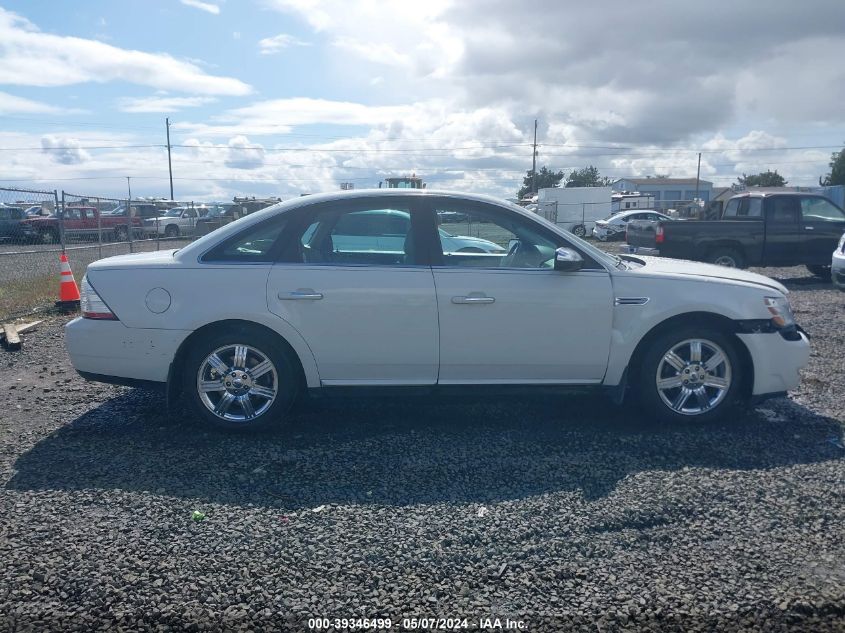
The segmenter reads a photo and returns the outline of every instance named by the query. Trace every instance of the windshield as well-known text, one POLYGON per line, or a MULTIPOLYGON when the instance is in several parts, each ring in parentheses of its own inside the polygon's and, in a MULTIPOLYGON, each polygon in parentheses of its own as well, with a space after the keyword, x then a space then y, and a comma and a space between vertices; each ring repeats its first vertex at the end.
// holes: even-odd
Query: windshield
MULTIPOLYGON (((597 248, 588 242, 565 230, 565 237, 570 243, 588 254, 597 261, 618 269, 627 269, 629 268, 622 259, 615 255, 606 252, 597 248)), ((536 221, 551 227, 559 233, 562 229, 542 216, 531 213, 526 214, 536 221)), ((512 203, 506 203, 508 208, 518 210, 520 214, 525 215, 526 213, 523 209, 512 203)))
POLYGON ((163 217, 181 217, 181 215, 185 209, 180 207, 175 208, 171 209, 165 213, 163 217))
POLYGON ((217 206, 211 208, 208 212, 205 217, 218 217, 223 215, 229 210, 230 206, 217 205, 217 206))

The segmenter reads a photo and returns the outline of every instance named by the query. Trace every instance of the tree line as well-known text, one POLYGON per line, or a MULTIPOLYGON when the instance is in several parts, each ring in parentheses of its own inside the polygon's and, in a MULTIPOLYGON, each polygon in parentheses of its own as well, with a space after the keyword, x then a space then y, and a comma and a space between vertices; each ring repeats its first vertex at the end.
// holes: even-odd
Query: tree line
MULTIPOLYGON (((567 175, 562 170, 554 171, 542 166, 536 174, 536 186, 534 171, 529 169, 517 194, 520 200, 530 192, 544 188, 560 187, 563 182, 563 187, 593 187, 608 186, 614 181, 610 178, 603 176, 595 166, 590 165, 580 169, 574 170, 567 175)), ((755 186, 764 187, 779 187, 786 186, 788 182, 776 169, 749 175, 745 174, 737 178, 737 184, 749 187, 755 186)), ((845 149, 837 152, 833 152, 829 164, 830 172, 824 176, 819 178, 819 185, 824 186, 845 185, 845 149)), ((653 178, 665 178, 669 175, 657 174, 653 178)))

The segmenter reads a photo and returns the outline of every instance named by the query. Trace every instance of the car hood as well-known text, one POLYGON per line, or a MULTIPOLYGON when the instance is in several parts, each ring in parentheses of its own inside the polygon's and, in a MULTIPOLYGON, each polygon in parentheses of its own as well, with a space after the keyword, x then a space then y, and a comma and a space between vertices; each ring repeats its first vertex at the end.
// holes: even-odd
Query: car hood
POLYGON ((744 270, 697 262, 659 257, 635 257, 625 256, 633 261, 642 261, 645 265, 635 269, 631 272, 637 273, 681 278, 688 277, 693 277, 722 280, 750 284, 776 290, 784 294, 788 294, 787 288, 777 281, 763 275, 744 270))
POLYGON ((127 254, 110 257, 98 260, 88 266, 88 270, 100 270, 135 267, 155 267, 174 264, 175 260, 173 256, 177 249, 127 254))

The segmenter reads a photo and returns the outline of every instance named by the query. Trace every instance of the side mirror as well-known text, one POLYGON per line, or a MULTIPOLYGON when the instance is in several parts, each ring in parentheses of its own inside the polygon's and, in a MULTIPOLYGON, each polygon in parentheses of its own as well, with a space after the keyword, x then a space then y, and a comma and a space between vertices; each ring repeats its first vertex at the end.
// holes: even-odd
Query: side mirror
POLYGON ((188 218, 190 217, 189 213, 186 212, 181 215, 182 218, 188 218))
POLYGON ((556 249, 554 261, 554 270, 564 272, 573 272, 581 269, 584 263, 582 258, 579 253, 571 249, 562 247, 556 249))
POLYGON ((507 253, 512 253, 515 248, 519 243, 520 240, 516 238, 513 238, 509 240, 507 249, 507 253))

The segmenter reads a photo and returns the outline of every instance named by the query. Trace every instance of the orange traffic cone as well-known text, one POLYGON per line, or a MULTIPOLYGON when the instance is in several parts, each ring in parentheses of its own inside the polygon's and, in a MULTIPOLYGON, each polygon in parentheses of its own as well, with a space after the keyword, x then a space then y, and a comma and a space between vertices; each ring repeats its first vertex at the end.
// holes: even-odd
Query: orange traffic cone
POLYGON ((74 310, 79 308, 80 304, 80 293, 69 264, 68 259, 65 253, 61 253, 60 258, 60 292, 59 301, 56 302, 56 306, 64 310, 74 310))

